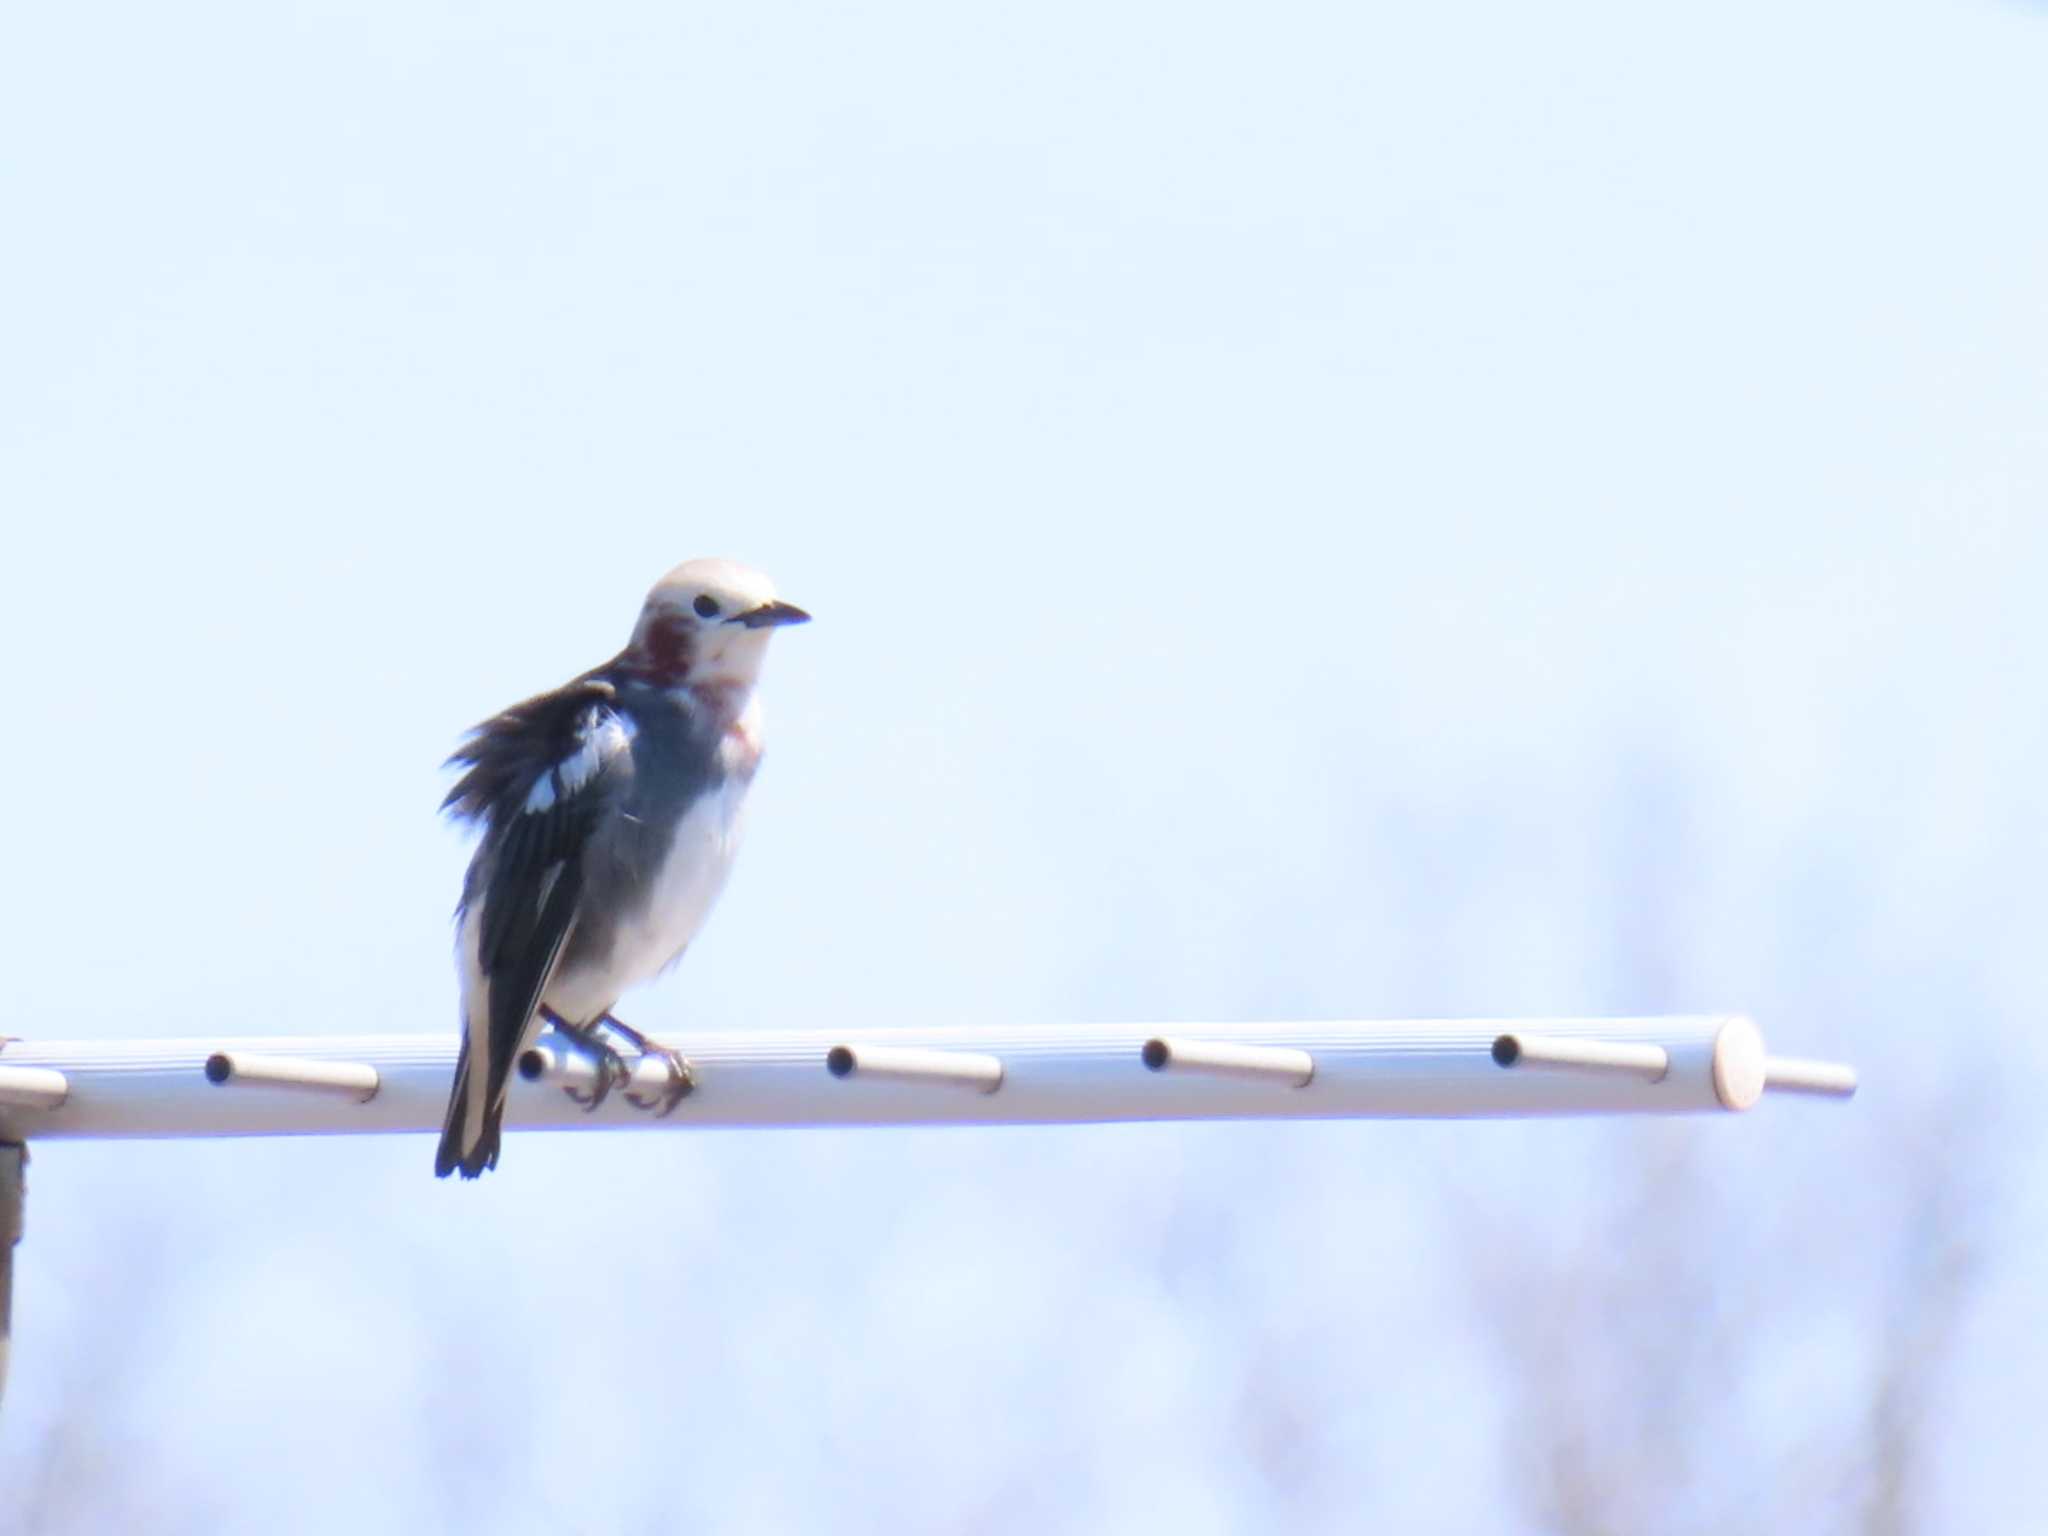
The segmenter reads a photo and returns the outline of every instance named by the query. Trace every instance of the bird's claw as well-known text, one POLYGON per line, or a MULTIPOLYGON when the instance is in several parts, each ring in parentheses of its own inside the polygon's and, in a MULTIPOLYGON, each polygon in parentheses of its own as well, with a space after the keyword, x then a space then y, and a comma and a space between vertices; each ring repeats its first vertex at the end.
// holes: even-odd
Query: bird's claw
POLYGON ((569 1085, 564 1084, 564 1092, 587 1113, 593 1113, 603 1104, 615 1087, 619 1087, 630 1081, 630 1071, 621 1053, 603 1041, 589 1036, 577 1036, 578 1042, 595 1060, 597 1069, 596 1083, 592 1091, 586 1094, 569 1085))
POLYGON ((655 1112, 657 1118, 667 1117, 696 1087, 694 1069, 682 1053, 674 1049, 649 1046, 642 1055, 661 1060, 668 1068, 668 1081, 661 1089, 651 1095, 641 1095, 627 1085, 623 1091, 628 1102, 638 1109, 655 1112))

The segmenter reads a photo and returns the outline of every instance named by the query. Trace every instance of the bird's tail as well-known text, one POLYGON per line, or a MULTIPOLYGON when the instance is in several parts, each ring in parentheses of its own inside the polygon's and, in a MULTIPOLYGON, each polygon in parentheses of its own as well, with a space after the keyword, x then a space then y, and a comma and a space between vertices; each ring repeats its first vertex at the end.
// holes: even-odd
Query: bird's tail
POLYGON ((473 1105, 470 1083, 472 1060, 469 1041, 465 1036, 461 1044, 452 1090, 435 1161, 436 1176, 444 1177, 459 1169, 465 1179, 474 1178, 497 1163, 504 1103, 503 1094, 473 1105), (473 1109, 477 1116, 476 1127, 469 1125, 473 1109))

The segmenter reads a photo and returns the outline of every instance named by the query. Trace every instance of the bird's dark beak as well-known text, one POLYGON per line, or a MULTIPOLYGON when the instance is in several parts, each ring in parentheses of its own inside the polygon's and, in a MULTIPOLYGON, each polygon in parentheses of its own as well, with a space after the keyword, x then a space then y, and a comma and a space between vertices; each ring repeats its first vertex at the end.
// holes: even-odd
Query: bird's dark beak
POLYGON ((750 628, 757 628, 809 622, 811 616, 805 610, 778 599, 734 616, 729 622, 742 624, 750 628))

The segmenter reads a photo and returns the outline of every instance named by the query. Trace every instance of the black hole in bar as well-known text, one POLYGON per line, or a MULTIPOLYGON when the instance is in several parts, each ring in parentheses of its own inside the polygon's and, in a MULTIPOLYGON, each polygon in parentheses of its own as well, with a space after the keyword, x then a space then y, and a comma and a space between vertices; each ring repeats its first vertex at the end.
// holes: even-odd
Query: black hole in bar
POLYGON ((518 1063, 519 1074, 525 1081, 538 1081, 545 1073, 547 1064, 546 1058, 542 1051, 536 1048, 531 1048, 521 1053, 518 1063))
POLYGON ((1501 1067, 1512 1067, 1519 1058, 1521 1048, 1513 1036, 1504 1034, 1496 1038, 1491 1048, 1492 1060, 1501 1067))
POLYGON ((1168 1046, 1164 1040, 1155 1038, 1145 1042, 1141 1049, 1141 1059, 1146 1067, 1154 1071, 1162 1070, 1167 1064, 1170 1054, 1168 1046))
POLYGON ((851 1049, 842 1045, 831 1048, 827 1053, 826 1064, 828 1071, 836 1077, 844 1078, 852 1074, 856 1065, 855 1056, 851 1049))
POLYGON ((204 1072, 207 1079, 216 1085, 224 1083, 232 1076, 232 1066, 229 1056, 225 1053, 213 1053, 207 1060, 204 1067, 204 1072))

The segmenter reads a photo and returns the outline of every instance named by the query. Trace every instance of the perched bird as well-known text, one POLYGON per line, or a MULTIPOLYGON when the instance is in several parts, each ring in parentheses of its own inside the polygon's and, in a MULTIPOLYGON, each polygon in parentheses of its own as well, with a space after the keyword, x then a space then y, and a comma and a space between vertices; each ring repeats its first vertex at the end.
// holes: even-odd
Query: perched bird
POLYGON ((600 1059, 599 1087, 588 1101, 593 1108, 626 1072, 606 1030, 669 1064, 668 1092, 640 1107, 670 1110, 692 1085, 689 1065, 676 1051, 656 1049, 610 1015, 620 994, 671 966, 695 937, 727 878, 739 840, 743 802, 761 757, 761 712, 753 692, 773 629, 810 617, 778 597, 766 576, 731 561, 705 558, 676 566, 651 589, 626 649, 560 688, 526 700, 477 726, 449 762, 467 767, 442 806, 482 829, 456 911, 463 1036, 435 1169, 472 1178, 496 1164, 510 1071, 541 1019, 555 1024, 600 1059))

